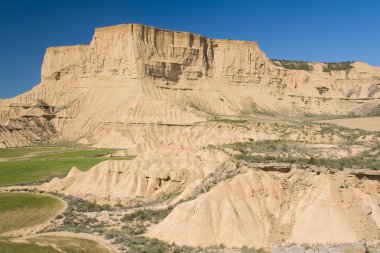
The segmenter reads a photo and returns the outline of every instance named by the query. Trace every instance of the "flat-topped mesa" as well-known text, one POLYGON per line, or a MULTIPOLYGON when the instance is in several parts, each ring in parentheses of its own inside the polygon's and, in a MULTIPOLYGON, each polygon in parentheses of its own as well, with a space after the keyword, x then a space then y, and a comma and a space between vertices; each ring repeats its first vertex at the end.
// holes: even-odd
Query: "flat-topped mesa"
POLYGON ((202 36, 186 32, 177 32, 146 26, 135 24, 124 24, 102 28, 97 28, 90 45, 91 59, 94 57, 103 64, 95 66, 91 63, 87 65, 87 69, 91 72, 96 72, 98 76, 103 76, 108 74, 129 76, 135 78, 151 77, 154 78, 163 78, 169 81, 178 81, 181 75, 200 76, 206 74, 209 67, 209 63, 211 55, 211 44, 210 39, 202 36), (194 71, 198 73, 188 73, 194 71))
MULTIPOLYGON (((258 84, 275 86, 275 93, 278 87, 282 89, 293 87, 299 87, 298 83, 307 81, 319 83, 321 79, 327 79, 331 83, 339 79, 343 79, 347 76, 351 79, 367 79, 375 75, 380 76, 380 69, 367 66, 364 71, 356 70, 357 64, 353 64, 353 69, 348 74, 344 71, 332 71, 326 72, 322 71, 326 64, 318 63, 313 64, 315 71, 290 70, 272 63, 259 48, 256 42, 217 39, 213 40, 203 36, 187 32, 172 31, 139 24, 123 24, 100 28, 96 28, 91 44, 87 46, 56 47, 47 49, 42 69, 42 80, 50 79, 59 80, 69 73, 76 73, 75 77, 104 77, 140 79, 146 77, 163 81, 161 84, 171 84, 177 82, 198 80, 206 77, 221 79, 231 84, 258 84), (309 73, 314 73, 312 78, 305 77, 309 73)), ((318 91, 314 90, 307 95, 318 96, 318 91)), ((336 97, 336 93, 330 95, 336 97)), ((324 96, 328 96, 327 92, 324 96)))
POLYGON ((181 47, 197 49, 205 47, 217 47, 219 46, 231 48, 244 47, 249 47, 260 51, 256 42, 238 40, 222 39, 211 39, 204 36, 188 32, 175 31, 149 26, 138 24, 123 24, 99 28, 95 28, 95 32, 91 44, 103 36, 112 36, 122 39, 129 39, 137 41, 153 46, 158 50, 162 50, 166 47, 181 47))
MULTIPOLYGON (((166 126, 190 126, 206 121, 213 115, 239 115, 243 113, 269 112, 291 114, 309 113, 314 114, 377 114, 380 110, 380 69, 361 63, 312 63, 281 61, 272 61, 266 57, 255 42, 213 39, 187 32, 172 31, 138 24, 124 24, 96 29, 90 44, 73 46, 47 48, 41 71, 42 82, 30 91, 1 103, 0 108, 0 125, 4 126, 4 134, 0 133, 7 147, 16 145, 12 133, 21 129, 30 129, 30 122, 48 121, 48 126, 53 128, 60 140, 86 143, 99 146, 107 146, 107 140, 112 132, 119 139, 125 139, 120 147, 145 143, 144 137, 130 141, 123 137, 123 133, 133 125, 137 129, 148 124, 166 126), (37 101, 42 101, 53 109, 44 114, 30 107, 37 101), (15 128, 6 124, 11 119, 18 122, 19 127, 15 128), (106 133, 97 137, 96 132, 106 133)), ((35 141, 33 136, 42 136, 43 131, 33 129, 29 143, 35 141)))
POLYGON ((122 24, 113 26, 98 28, 95 29, 95 33, 93 37, 93 41, 100 37, 105 36, 116 36, 120 38, 124 38, 128 37, 130 39, 137 40, 141 42, 155 46, 157 48, 162 48, 166 46, 191 47, 198 48, 202 46, 203 41, 208 40, 206 37, 188 32, 173 31, 139 24, 122 24))
POLYGON ((123 76, 135 79, 139 78, 150 77, 154 79, 163 79, 167 82, 176 82, 183 78, 183 80, 192 80, 207 77, 230 76, 232 71, 240 73, 252 74, 251 63, 257 57, 267 59, 254 42, 226 40, 212 40, 206 37, 187 32, 171 31, 138 24, 123 24, 108 27, 96 28, 90 45, 86 46, 55 47, 47 49, 42 68, 42 80, 51 79, 59 80, 74 68, 79 71, 78 75, 82 77, 96 77, 123 76))
MULTIPOLYGON (((109 27, 97 28, 90 46, 96 48, 105 46, 103 39, 108 42, 113 41, 113 47, 119 48, 117 57, 128 56, 133 57, 142 61, 143 67, 142 72, 149 76, 157 77, 157 74, 165 76, 164 73, 171 72, 180 68, 184 77, 205 76, 212 67, 214 62, 218 62, 235 58, 239 59, 233 62, 238 65, 242 60, 238 61, 243 56, 243 62, 245 57, 252 57, 252 54, 266 58, 262 52, 260 51, 256 42, 228 40, 213 40, 203 36, 187 32, 172 31, 138 24, 124 24, 109 27), (130 44, 144 48, 140 49, 128 47, 130 44), (238 51, 243 51, 244 55, 232 55, 238 51), (223 53, 217 59, 214 51, 223 53), (120 49, 128 50, 124 55, 120 49), (231 54, 231 58, 223 54, 231 54)), ((115 53, 114 49, 108 50, 102 52, 110 54, 115 53)), ((218 73, 218 68, 215 72, 218 73)))

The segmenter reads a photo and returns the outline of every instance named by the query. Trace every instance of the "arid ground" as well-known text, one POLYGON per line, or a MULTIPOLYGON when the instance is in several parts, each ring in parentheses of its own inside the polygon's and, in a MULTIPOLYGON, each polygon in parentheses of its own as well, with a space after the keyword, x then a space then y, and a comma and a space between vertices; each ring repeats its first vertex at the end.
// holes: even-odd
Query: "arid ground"
POLYGON ((178 32, 136 24, 124 24, 96 29, 90 44, 47 48, 41 69, 41 82, 30 91, 10 99, 0 100, 0 252, 170 252, 236 252, 378 252, 380 247, 380 68, 361 62, 336 62, 332 63, 276 60, 269 59, 255 42, 213 39, 187 32, 178 32))

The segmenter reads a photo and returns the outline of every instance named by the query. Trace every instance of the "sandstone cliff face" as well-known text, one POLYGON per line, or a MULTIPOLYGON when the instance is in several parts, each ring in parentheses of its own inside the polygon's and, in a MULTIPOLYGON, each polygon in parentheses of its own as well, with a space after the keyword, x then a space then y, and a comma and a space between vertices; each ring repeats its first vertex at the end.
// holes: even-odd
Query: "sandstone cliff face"
POLYGON ((253 42, 225 40, 214 40, 187 32, 176 32, 135 24, 124 24, 96 29, 90 45, 47 48, 41 71, 41 83, 27 93, 0 103, 0 145, 5 147, 26 145, 39 139, 43 140, 52 135, 46 131, 60 134, 49 139, 53 141, 69 141, 93 144, 103 142, 102 136, 95 136, 93 132, 111 132, 122 137, 125 141, 114 144, 114 147, 127 147, 133 141, 128 135, 128 130, 133 126, 145 124, 161 125, 163 129, 169 126, 180 131, 185 128, 205 121, 213 114, 235 115, 244 112, 267 111, 287 113, 346 114, 352 112, 365 114, 379 110, 380 90, 380 68, 371 67, 363 63, 354 63, 351 71, 341 71, 323 72, 323 63, 314 63, 314 71, 290 70, 274 65, 259 49, 257 44, 253 42))

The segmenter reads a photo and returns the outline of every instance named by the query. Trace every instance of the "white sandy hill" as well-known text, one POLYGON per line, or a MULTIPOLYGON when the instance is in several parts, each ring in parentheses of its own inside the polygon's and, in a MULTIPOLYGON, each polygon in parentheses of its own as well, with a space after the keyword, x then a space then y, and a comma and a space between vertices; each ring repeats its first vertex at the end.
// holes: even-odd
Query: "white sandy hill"
POLYGON ((355 242, 362 239, 369 241, 379 238, 380 234, 380 172, 376 176, 354 175, 347 172, 340 172, 333 174, 321 174, 309 171, 299 170, 293 170, 289 173, 267 172, 254 169, 249 169, 247 173, 237 176, 230 181, 221 182, 213 189, 194 200, 183 203, 177 206, 168 217, 149 231, 146 236, 153 237, 181 245, 196 246, 206 246, 223 244, 229 247, 241 247, 245 245, 252 247, 262 247, 293 243, 302 244, 355 242))
POLYGON ((181 192, 195 181, 203 178, 213 171, 229 157, 222 152, 194 149, 177 149, 174 147, 168 147, 160 150, 152 151, 148 151, 140 155, 133 160, 111 160, 103 162, 95 166, 84 173, 74 167, 66 177, 62 179, 56 178, 40 187, 41 190, 50 191, 55 191, 80 197, 100 203, 107 203, 111 204, 122 203, 127 203, 134 199, 147 200, 151 200, 163 194, 167 194, 173 192, 181 192))

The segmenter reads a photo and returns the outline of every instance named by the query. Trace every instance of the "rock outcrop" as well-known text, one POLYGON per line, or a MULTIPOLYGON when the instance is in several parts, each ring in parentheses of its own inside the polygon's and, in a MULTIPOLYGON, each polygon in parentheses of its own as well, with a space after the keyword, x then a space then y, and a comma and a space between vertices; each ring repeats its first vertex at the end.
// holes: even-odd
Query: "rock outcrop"
POLYGON ((352 63, 350 69, 339 71, 324 71, 325 63, 310 63, 313 67, 311 71, 286 69, 273 63, 264 54, 254 42, 226 40, 215 40, 187 32, 176 32, 135 24, 124 24, 96 29, 91 43, 87 45, 47 48, 41 71, 41 83, 30 91, 14 98, 0 101, 0 147, 24 146, 37 141, 65 141, 109 146, 104 140, 104 132, 119 139, 117 147, 127 148, 134 145, 144 144, 152 136, 146 136, 139 140, 130 139, 130 129, 151 126, 167 131, 182 131, 196 125, 201 125, 213 115, 237 115, 243 112, 256 112, 265 111, 286 113, 345 114, 352 112, 362 114, 370 114, 379 111, 380 91, 380 69, 363 63, 352 63))
POLYGON ((348 172, 314 172, 306 170, 294 169, 287 173, 279 172, 270 172, 249 168, 247 173, 239 175, 229 181, 223 181, 208 192, 201 195, 195 199, 178 205, 164 220, 149 231, 146 235, 181 245, 185 245, 197 247, 223 244, 228 247, 239 247, 246 246, 259 248, 277 245, 322 245, 334 243, 355 243, 361 240, 374 241, 379 240, 380 230, 380 172, 352 174, 348 172))

